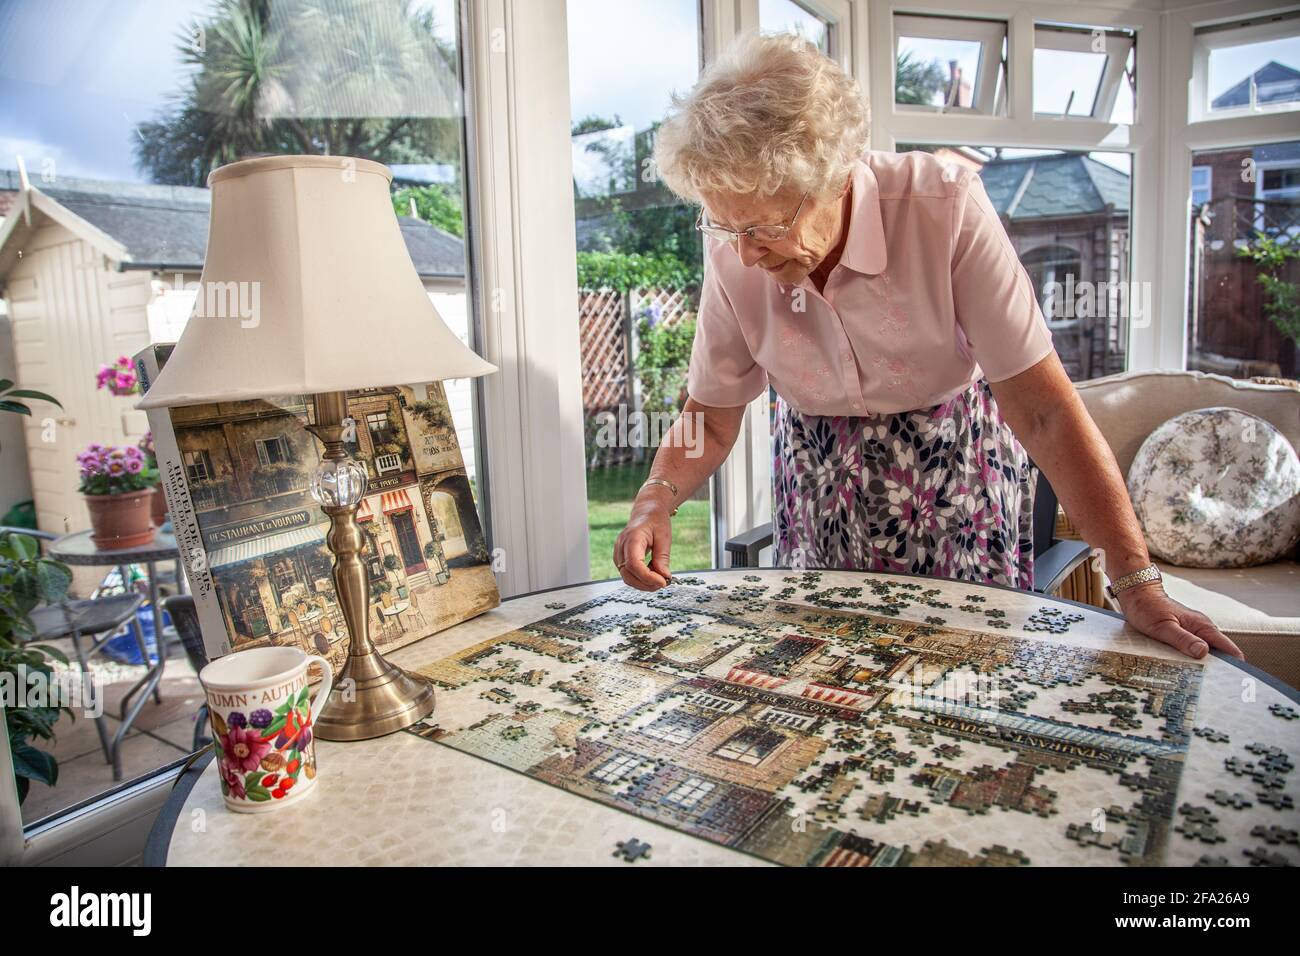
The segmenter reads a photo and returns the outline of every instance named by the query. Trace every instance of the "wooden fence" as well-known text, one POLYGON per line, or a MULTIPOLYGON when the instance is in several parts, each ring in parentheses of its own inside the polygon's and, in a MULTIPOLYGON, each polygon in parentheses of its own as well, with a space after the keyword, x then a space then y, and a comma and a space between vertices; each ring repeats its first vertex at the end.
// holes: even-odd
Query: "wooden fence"
MULTIPOLYGON (((1193 212, 1192 231, 1188 367, 1242 378, 1259 375, 1295 378, 1300 372, 1300 351, 1264 313, 1265 293, 1257 279, 1259 267, 1237 253, 1237 243, 1253 241, 1259 231, 1285 244, 1300 241, 1300 202, 1257 199, 1252 196, 1224 196, 1193 212)), ((1300 283, 1300 260, 1291 259, 1281 271, 1281 279, 1300 283)))
MULTIPOLYGON (((637 351, 636 325, 647 312, 657 309, 659 322, 672 326, 694 315, 698 306, 692 289, 640 288, 624 293, 609 289, 579 291, 580 350, 584 414, 590 431, 610 413, 617 415, 621 405, 630 413, 640 409, 640 395, 634 371, 637 351)), ((599 461, 589 461, 589 465, 621 463, 636 457, 632 449, 602 449, 599 461)))

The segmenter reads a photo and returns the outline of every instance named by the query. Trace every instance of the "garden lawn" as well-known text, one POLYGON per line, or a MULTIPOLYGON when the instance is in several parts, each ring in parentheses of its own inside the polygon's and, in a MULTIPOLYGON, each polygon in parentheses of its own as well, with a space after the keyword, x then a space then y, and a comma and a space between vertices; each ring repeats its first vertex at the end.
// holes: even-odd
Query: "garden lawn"
MULTIPOLYGON (((649 463, 600 468, 587 471, 587 484, 591 580, 618 577, 613 561, 613 549, 615 541, 627 522, 635 495, 649 473, 649 463)), ((710 504, 706 491, 704 497, 686 501, 672 520, 673 531, 669 568, 675 572, 712 567, 710 532, 710 504)))

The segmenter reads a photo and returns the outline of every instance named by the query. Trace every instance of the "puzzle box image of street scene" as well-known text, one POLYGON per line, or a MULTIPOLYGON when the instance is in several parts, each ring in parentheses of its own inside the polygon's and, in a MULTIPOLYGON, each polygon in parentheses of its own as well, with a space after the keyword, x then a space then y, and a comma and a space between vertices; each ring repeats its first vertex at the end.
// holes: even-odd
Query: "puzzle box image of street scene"
MULTIPOLYGON (((202 541, 203 559, 213 586, 205 598, 218 604, 232 650, 287 644, 327 657, 337 674, 347 654, 347 630, 332 581, 332 557, 324 541, 330 522, 310 493, 310 477, 322 457, 319 443, 303 426, 314 420, 313 398, 230 401, 169 409, 177 456, 202 541)), ((444 388, 441 383, 349 391, 346 407, 355 427, 347 450, 367 468, 368 486, 356 516, 365 538, 370 581, 369 628, 380 649, 397 648, 498 606, 500 599, 444 388)))
MULTIPOLYGON (((760 586, 727 586, 688 576, 653 594, 622 588, 418 669, 438 684, 438 710, 417 728, 420 735, 616 808, 777 863, 792 865, 1152 865, 1164 860, 1202 672, 1193 662, 1098 650, 847 610, 814 589, 795 604, 793 585, 769 596, 760 586)), ((887 605, 919 585, 875 581, 867 595, 887 605)))

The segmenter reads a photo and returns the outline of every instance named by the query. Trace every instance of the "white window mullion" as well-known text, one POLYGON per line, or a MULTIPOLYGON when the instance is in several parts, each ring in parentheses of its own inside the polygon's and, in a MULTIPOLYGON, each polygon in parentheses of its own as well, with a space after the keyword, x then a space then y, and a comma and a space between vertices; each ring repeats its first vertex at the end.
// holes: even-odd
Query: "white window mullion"
POLYGON ((577 304, 576 241, 569 128, 568 50, 565 0, 466 0, 472 80, 469 84, 471 239, 475 301, 482 324, 482 353, 501 370, 481 380, 492 548, 502 564, 497 580, 504 596, 588 579, 589 573, 583 417, 577 304))

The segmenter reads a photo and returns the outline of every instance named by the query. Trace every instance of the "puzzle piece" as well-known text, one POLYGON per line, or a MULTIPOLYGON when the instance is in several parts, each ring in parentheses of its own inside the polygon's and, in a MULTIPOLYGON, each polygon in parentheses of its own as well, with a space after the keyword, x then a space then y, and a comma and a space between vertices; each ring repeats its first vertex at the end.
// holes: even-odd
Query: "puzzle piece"
POLYGON ((1289 721, 1297 719, 1300 715, 1295 708, 1280 704, 1274 704, 1269 707, 1270 712, 1275 716, 1289 721))
POLYGON ((1193 733, 1197 736, 1214 743, 1229 743, 1229 735, 1211 728, 1202 726, 1194 728, 1193 733))
POLYGON ((1288 794, 1273 791, 1257 794, 1258 799, 1261 804, 1267 805, 1278 811, 1293 809, 1295 805, 1292 797, 1288 794))
POLYGON ((1287 867, 1291 865, 1285 856, 1277 853, 1271 853, 1264 848, 1257 848, 1249 851, 1243 851, 1243 855, 1250 859, 1252 866, 1287 867))
POLYGON ((651 845, 634 838, 627 841, 621 841, 616 844, 617 849, 612 855, 616 857, 621 857, 626 863, 633 863, 640 859, 650 860, 651 845))
POLYGON ((1239 793, 1228 793, 1220 788, 1212 793, 1205 795, 1219 806, 1230 806, 1238 810, 1248 807, 1252 805, 1251 801, 1244 795, 1239 793))
POLYGON ((1264 826, 1259 824, 1251 830, 1251 836, 1261 839, 1272 845, 1283 843, 1294 845, 1300 844, 1300 835, 1296 830, 1279 827, 1275 825, 1264 826))

